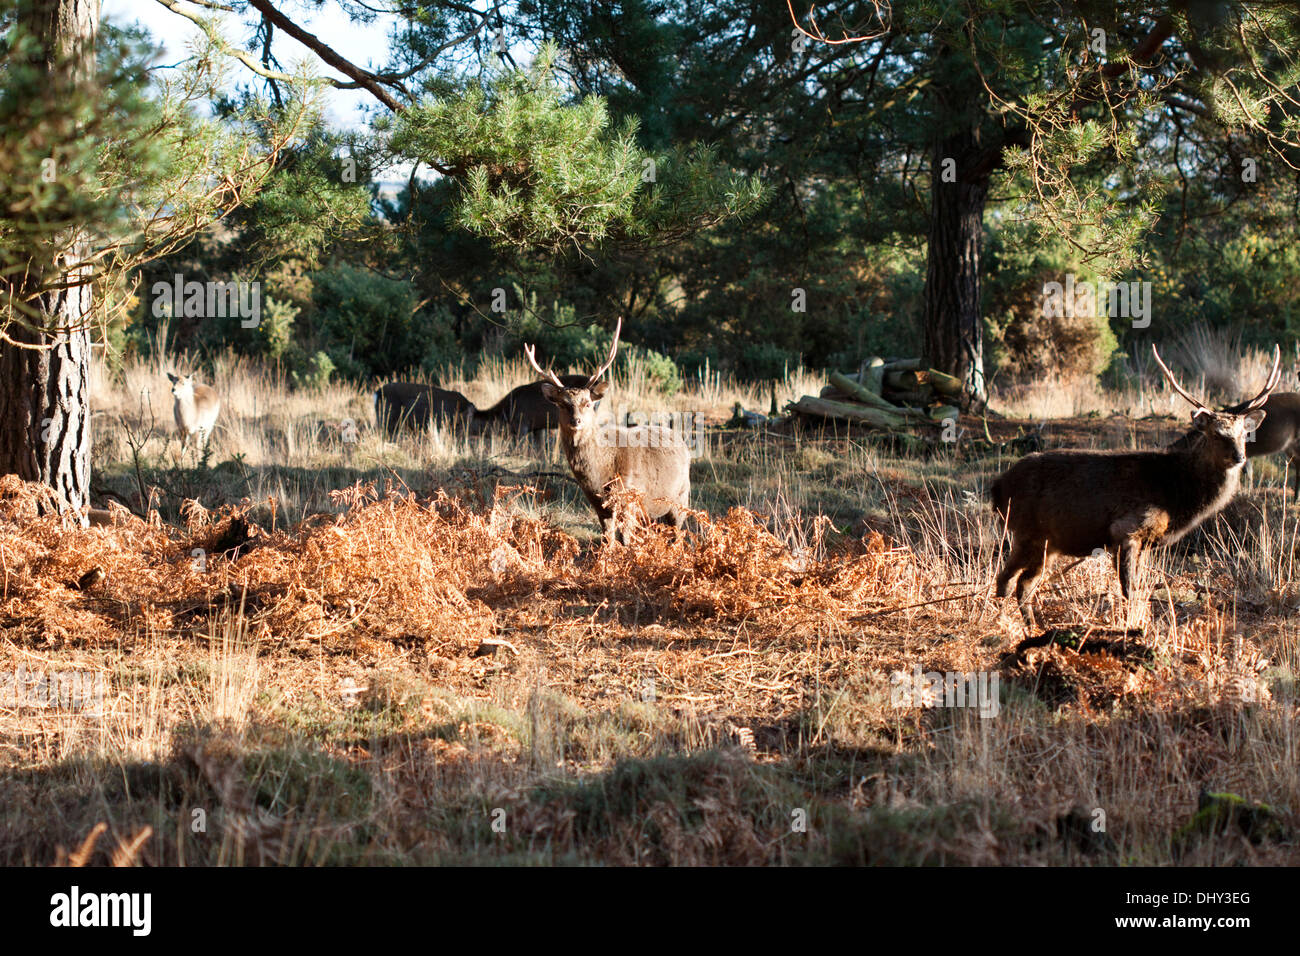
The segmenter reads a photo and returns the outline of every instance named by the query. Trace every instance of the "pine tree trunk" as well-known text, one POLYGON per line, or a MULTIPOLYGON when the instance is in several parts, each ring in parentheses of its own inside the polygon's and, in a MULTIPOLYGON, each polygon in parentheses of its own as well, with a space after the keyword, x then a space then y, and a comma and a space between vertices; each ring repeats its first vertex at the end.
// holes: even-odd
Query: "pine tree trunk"
MULTIPOLYGON (((88 382, 91 355, 89 321, 92 309, 91 287, 82 281, 85 246, 73 239, 61 261, 58 276, 40 275, 30 270, 11 291, 35 313, 10 320, 4 332, 11 341, 0 341, 0 471, 44 484, 55 490, 59 510, 77 509, 88 503, 90 476, 90 416, 88 382)), ((42 43, 38 64, 50 73, 69 70, 85 79, 93 74, 95 42, 100 14, 99 0, 48 0, 23 6, 18 18, 42 43)))
MULTIPOLYGON (((6 333, 13 339, 39 346, 31 349, 0 342, 0 472, 48 485, 56 492, 59 510, 78 509, 89 501, 90 463, 90 430, 88 394, 90 335, 84 327, 58 334, 11 326, 6 333)), ((82 322, 89 305, 88 286, 44 295, 39 302, 49 328, 57 328, 56 323, 82 322)))
POLYGON ((928 260, 923 312, 924 347, 933 367, 954 376, 962 382, 965 408, 978 408, 987 404, 980 302, 980 257, 982 246, 982 218, 990 184, 986 174, 969 181, 963 174, 979 153, 972 129, 966 129, 935 141, 932 170, 932 200, 928 242, 928 260), (945 171, 955 174, 955 181, 944 181, 945 171))

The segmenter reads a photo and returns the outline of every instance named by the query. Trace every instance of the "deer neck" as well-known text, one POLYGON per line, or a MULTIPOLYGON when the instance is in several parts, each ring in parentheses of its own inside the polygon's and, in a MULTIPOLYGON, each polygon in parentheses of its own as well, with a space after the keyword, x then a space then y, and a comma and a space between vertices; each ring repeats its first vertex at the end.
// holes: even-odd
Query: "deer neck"
POLYGON ((560 426, 561 442, 573 473, 581 485, 601 491, 613 478, 610 450, 599 443, 597 429, 591 423, 579 428, 564 425, 560 426))
POLYGON ((1199 447, 1194 447, 1174 453, 1182 460, 1183 475, 1190 473, 1191 480, 1182 482, 1185 490, 1181 519, 1198 520, 1219 510, 1233 497, 1238 489, 1243 462, 1226 468, 1207 458, 1199 447))

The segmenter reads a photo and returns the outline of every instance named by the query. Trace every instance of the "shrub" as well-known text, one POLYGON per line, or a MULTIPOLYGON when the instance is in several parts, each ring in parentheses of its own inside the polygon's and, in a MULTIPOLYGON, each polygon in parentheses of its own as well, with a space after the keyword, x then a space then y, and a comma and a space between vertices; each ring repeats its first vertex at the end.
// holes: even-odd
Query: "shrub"
POLYGON ((316 328, 317 346, 327 353, 338 370, 350 377, 385 376, 420 365, 429 344, 421 339, 416 311, 416 293, 410 283, 390 279, 366 269, 341 264, 313 275, 313 297, 317 314, 316 328))
MULTIPOLYGON (((1061 273, 1043 271, 1002 292, 1002 308, 989 316, 988 329, 992 343, 992 364, 1012 383, 1054 375, 1095 377, 1105 370, 1118 346, 1105 312, 1105 302, 1098 301, 1089 306, 1086 297, 1077 293, 1074 308, 1047 309, 1043 283, 1062 281, 1061 273)), ((1086 277, 1096 286, 1097 277, 1086 277)))
POLYGON ((290 302, 268 297, 257 330, 257 334, 260 344, 260 351, 269 358, 276 359, 283 357, 291 344, 294 322, 301 310, 290 302))
POLYGON ((798 367, 801 363, 801 356, 770 343, 751 343, 741 348, 736 365, 736 374, 738 378, 757 381, 781 380, 785 378, 789 371, 798 367))
POLYGON ((311 358, 302 363, 302 367, 293 370, 291 376, 295 385, 301 388, 310 389, 323 387, 328 384, 332 375, 336 368, 334 363, 328 354, 323 351, 317 351, 311 358))

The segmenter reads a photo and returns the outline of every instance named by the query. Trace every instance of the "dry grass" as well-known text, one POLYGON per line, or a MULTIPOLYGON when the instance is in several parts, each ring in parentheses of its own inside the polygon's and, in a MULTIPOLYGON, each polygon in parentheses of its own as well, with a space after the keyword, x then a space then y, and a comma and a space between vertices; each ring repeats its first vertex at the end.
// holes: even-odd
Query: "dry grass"
MULTIPOLYGON (((1113 391, 1100 388, 1093 378, 1045 378, 1026 385, 997 391, 993 406, 1011 418, 1049 420, 1097 414, 1124 414, 1138 419, 1151 414, 1184 417, 1184 404, 1163 380, 1150 355, 1149 345, 1128 358, 1119 360, 1120 375, 1129 385, 1113 391)), ((1266 379, 1273 359, 1270 350, 1243 348, 1240 334, 1195 325, 1181 337, 1160 347, 1162 355, 1179 376, 1185 388, 1213 403, 1232 404, 1257 391, 1266 379)), ((1294 388, 1296 383, 1290 357, 1284 356, 1282 390, 1294 388)))
MULTIPOLYGON (((239 396, 207 469, 169 461, 160 443, 147 447, 140 470, 155 491, 147 521, 120 510, 116 526, 85 528, 36 513, 37 488, 0 480, 0 669, 102 672, 109 692, 96 708, 0 708, 0 861, 174 864, 477 863, 1294 864, 1297 782, 1296 512, 1263 467, 1257 488, 1147 572, 1140 601, 1120 607, 1111 569, 1091 560, 1045 585, 1038 615, 1065 643, 1017 650, 1024 627, 988 597, 1003 541, 981 489, 1007 461, 960 446, 904 456, 861 436, 717 432, 692 468, 697 513, 687 533, 648 529, 634 547, 601 545, 549 442, 436 435, 389 444, 368 433, 357 448, 305 441, 284 452, 284 435, 312 417, 335 417, 365 396, 346 390, 312 399, 275 392, 265 372, 232 362, 219 367, 239 396), (996 718, 965 708, 892 706, 891 674, 921 671, 997 673, 1002 685, 996 718), (1275 807, 1279 829, 1265 837, 1185 831, 1202 788, 1228 790, 1275 807), (1059 821, 1073 808, 1105 811, 1107 840, 1080 839, 1059 821), (258 448, 282 448, 278 460, 254 463, 258 448)), ((1085 444, 1146 443, 1151 436, 1101 421, 1068 433, 1085 444)), ((128 499, 135 467, 110 455, 96 462, 128 499)), ((143 371, 101 399, 124 415, 143 371)), ((126 445, 121 424, 103 429, 99 453, 126 445)), ((718 387, 715 412, 755 399, 718 387)))

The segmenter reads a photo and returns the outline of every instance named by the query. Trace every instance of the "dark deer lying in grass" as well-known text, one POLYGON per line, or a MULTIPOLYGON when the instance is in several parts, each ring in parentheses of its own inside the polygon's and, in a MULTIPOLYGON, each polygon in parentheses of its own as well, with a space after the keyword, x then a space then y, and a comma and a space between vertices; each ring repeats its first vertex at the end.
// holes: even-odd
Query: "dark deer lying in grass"
POLYGON ((432 420, 441 423, 459 421, 472 425, 477 412, 473 404, 458 392, 420 383, 396 382, 382 385, 374 394, 377 425, 391 438, 396 438, 403 427, 420 430, 428 427, 432 420))
POLYGON ((1143 548, 1170 545, 1223 507, 1235 493, 1246 456, 1246 436, 1266 418, 1261 408, 1279 380, 1281 349, 1275 349, 1273 369, 1263 390, 1236 412, 1215 412, 1182 388, 1152 346, 1155 359, 1173 389, 1194 406, 1195 439, 1182 448, 1138 452, 1065 450, 1035 453, 1024 457, 993 483, 991 493, 994 510, 1005 519, 1012 536, 1012 550, 997 580, 997 597, 1006 597, 1013 577, 1020 575, 1015 594, 1028 623, 1033 624, 1029 603, 1048 559, 1056 553, 1083 558, 1102 548, 1116 553, 1122 597, 1129 598, 1143 548))
MULTIPOLYGON (((559 409, 544 396, 543 388, 548 382, 533 382, 515 388, 490 408, 477 411, 474 422, 475 430, 479 431, 495 423, 500 423, 516 433, 525 434, 558 427, 560 420, 559 409)), ((559 377, 563 387, 584 387, 588 377, 579 375, 565 375, 559 377)))
POLYGON ((640 494, 647 517, 681 528, 689 504, 690 482, 690 451, 683 438, 669 427, 649 425, 632 428, 608 425, 596 426, 595 403, 607 393, 608 383, 599 381, 615 360, 622 318, 618 319, 607 361, 581 385, 567 386, 552 372, 539 367, 532 344, 525 347, 525 353, 532 367, 547 380, 540 384, 543 396, 558 408, 561 443, 575 478, 597 515, 607 539, 626 541, 625 531, 616 519, 614 496, 623 491, 640 494))

